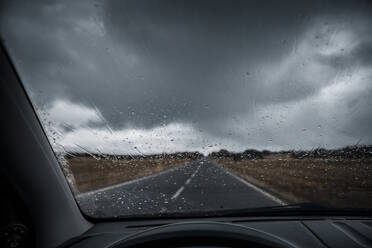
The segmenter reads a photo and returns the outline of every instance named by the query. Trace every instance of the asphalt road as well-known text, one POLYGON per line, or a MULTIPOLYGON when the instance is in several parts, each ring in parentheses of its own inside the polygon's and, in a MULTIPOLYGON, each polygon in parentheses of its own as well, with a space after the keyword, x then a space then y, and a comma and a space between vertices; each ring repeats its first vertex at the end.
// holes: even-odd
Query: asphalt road
POLYGON ((230 173, 220 166, 206 159, 200 161, 143 178, 79 195, 77 199, 82 210, 89 215, 99 217, 109 217, 141 214, 148 214, 207 211, 212 211, 224 209, 251 208, 274 206, 284 204, 281 200, 230 173))

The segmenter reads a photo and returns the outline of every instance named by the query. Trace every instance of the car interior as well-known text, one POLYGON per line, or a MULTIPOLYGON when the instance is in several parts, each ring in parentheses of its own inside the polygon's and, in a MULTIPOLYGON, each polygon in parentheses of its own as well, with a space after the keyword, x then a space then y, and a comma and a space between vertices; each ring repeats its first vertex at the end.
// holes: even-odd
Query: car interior
MULTIPOLYGON (((8 51, 7 45, 2 36, 0 56, 0 106, 1 110, 0 133, 1 140, 0 173, 0 246, 5 248, 26 247, 90 248, 159 247, 264 247, 271 248, 322 247, 326 248, 348 247, 372 247, 372 208, 353 211, 329 209, 312 205, 304 205, 291 204, 279 207, 257 208, 246 211, 211 212, 206 215, 153 213, 152 215, 136 215, 119 218, 113 217, 98 218, 85 212, 75 198, 74 190, 66 178, 37 112, 23 83, 24 78, 20 76, 14 63, 14 59, 8 51)), ((367 200, 370 204, 372 199, 367 200)))

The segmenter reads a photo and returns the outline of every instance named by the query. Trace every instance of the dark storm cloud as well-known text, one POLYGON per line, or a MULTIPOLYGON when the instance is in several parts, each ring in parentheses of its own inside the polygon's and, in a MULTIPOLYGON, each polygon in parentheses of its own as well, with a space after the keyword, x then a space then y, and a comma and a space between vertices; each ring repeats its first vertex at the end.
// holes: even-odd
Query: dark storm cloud
POLYGON ((356 59, 360 61, 362 65, 368 66, 372 67, 372 36, 370 41, 360 44, 353 52, 352 56, 356 59))
MULTIPOLYGON (((301 129, 309 123, 314 126, 329 121, 321 112, 324 107, 313 108, 312 99, 319 99, 320 104, 331 104, 321 97, 333 83, 354 74, 364 73, 355 87, 370 87, 365 81, 371 79, 371 49, 372 35, 368 30, 372 24, 371 5, 366 1, 296 1, 284 3, 280 1, 117 1, 93 2, 77 1, 25 3, 16 1, 2 3, 1 33, 26 85, 39 108, 60 109, 64 106, 76 109, 71 119, 75 121, 85 108, 79 108, 69 102, 82 105, 99 113, 95 115, 89 111, 85 115, 89 122, 80 122, 91 127, 108 126, 119 131, 126 127, 154 128, 172 123, 189 123, 210 136, 210 140, 215 140, 219 137, 234 140, 238 143, 262 147, 274 136, 278 136, 276 147, 295 140, 291 135, 292 128, 279 129, 269 123, 275 117, 259 120, 261 114, 277 107, 292 109, 281 115, 291 119, 291 126, 297 126, 301 129), (302 101, 309 105, 303 105, 303 115, 295 114, 302 101), (253 130, 257 130, 257 137, 245 136, 253 130), (61 100, 68 103, 56 105, 55 100, 61 100), (232 128, 234 121, 239 127, 232 128)), ((348 142, 337 137, 337 132, 342 133, 353 140, 362 133, 354 130, 364 130, 366 141, 372 141, 372 135, 368 128, 372 121, 368 114, 371 105, 371 94, 368 90, 344 96, 345 103, 356 108, 351 114, 342 112, 345 121, 330 125, 330 144, 337 146, 348 142), (349 115, 359 121, 349 121, 349 115)), ((308 146, 320 144, 308 137, 304 142, 308 146)), ((265 115, 276 115, 272 112, 265 115)))
POLYGON ((257 92, 260 82, 258 78, 249 77, 255 73, 250 69, 258 63, 274 57, 279 57, 286 53, 289 48, 283 45, 283 41, 294 39, 293 34, 301 30, 307 22, 298 17, 306 7, 286 6, 286 10, 276 2, 261 4, 257 2, 238 2, 227 3, 204 1, 154 1, 145 4, 137 1, 129 1, 124 4, 119 1, 111 1, 105 8, 106 12, 105 21, 109 33, 119 42, 128 46, 151 65, 156 65, 158 70, 164 71, 169 76, 164 83, 163 73, 158 75, 150 74, 144 79, 154 82, 150 87, 159 97, 159 109, 167 109, 167 115, 182 119, 185 113, 190 114, 186 119, 198 120, 237 114, 242 111, 247 111, 247 101, 266 101, 267 97, 257 92), (170 106, 178 106, 173 110, 182 109, 181 113, 174 112, 170 106), (184 103, 188 105, 185 109, 177 103, 184 103), (285 15, 277 13, 283 10, 285 15), (203 106, 208 106, 207 112, 203 106), (157 92, 158 89, 167 91, 157 92), (258 12, 260 8, 266 10, 258 12))

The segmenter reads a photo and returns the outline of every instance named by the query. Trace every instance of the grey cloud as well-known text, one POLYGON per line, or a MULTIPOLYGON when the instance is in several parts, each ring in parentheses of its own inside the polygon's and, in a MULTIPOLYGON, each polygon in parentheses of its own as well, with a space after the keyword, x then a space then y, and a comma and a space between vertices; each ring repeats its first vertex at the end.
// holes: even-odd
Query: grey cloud
MULTIPOLYGON (((2 5, 1 32, 25 83, 32 93, 36 104, 52 105, 55 100, 66 100, 97 109, 101 112, 105 121, 95 125, 110 125, 116 131, 128 126, 144 128, 151 128, 172 123, 190 123, 200 130, 216 137, 235 139, 237 143, 247 143, 251 138, 245 135, 253 130, 237 131, 225 125, 232 121, 251 127, 250 122, 259 125, 257 114, 258 109, 283 104, 295 106, 305 99, 315 97, 326 87, 332 84, 339 72, 355 64, 369 67, 371 60, 371 36, 366 30, 372 19, 368 12, 372 8, 368 1, 355 3, 348 1, 290 1, 286 3, 275 1, 116 1, 95 2, 74 1, 25 4, 13 1, 2 5), (362 42, 351 51, 343 54, 317 54, 318 50, 327 46, 337 32, 343 29, 350 30, 362 42)), ((355 123, 345 120, 339 132, 347 131, 353 137, 360 134, 351 130, 366 130, 371 121, 367 114, 370 106, 368 100, 361 100, 355 104, 359 109, 354 118, 360 120, 355 123)), ((267 140, 281 130, 262 126, 261 138, 267 140)), ((299 116, 292 125, 305 125, 299 116)), ((256 146, 269 145, 257 137, 256 146)), ((357 94, 354 99, 365 98, 357 94)), ((327 121, 319 117, 318 123, 327 121)))
POLYGON ((353 58, 360 61, 361 64, 365 66, 372 66, 372 40, 368 41, 361 44, 353 51, 353 58))
POLYGON ((372 63, 372 41, 364 41, 364 42, 351 49, 345 48, 341 48, 338 54, 334 55, 323 55, 317 56, 317 60, 321 63, 329 65, 338 70, 346 70, 351 67, 361 66, 366 67, 371 67, 372 63))

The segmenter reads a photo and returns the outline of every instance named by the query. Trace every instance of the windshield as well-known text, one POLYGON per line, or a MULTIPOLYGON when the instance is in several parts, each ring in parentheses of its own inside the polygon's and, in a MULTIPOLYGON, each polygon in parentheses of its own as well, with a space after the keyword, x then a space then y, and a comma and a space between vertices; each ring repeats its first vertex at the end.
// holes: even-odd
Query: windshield
POLYGON ((223 210, 254 209, 298 203, 314 203, 326 208, 372 209, 372 6, 370 1, 140 1, 11 1, 1 2, 0 27, 1 37, 29 96, 69 184, 82 211, 87 215, 98 218, 115 217, 202 214, 223 210))

